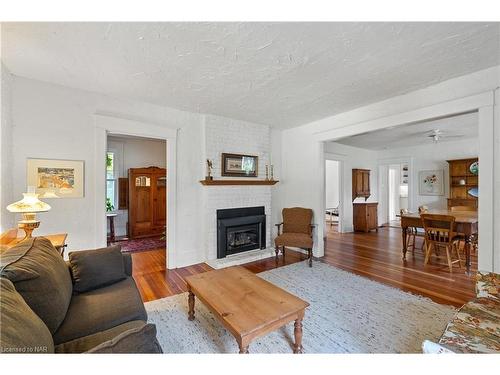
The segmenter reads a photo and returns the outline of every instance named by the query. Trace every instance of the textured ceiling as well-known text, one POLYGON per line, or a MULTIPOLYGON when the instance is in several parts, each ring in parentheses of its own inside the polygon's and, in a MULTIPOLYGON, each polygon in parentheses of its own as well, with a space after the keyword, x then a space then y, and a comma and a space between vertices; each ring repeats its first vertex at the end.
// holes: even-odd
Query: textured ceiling
POLYGON ((335 141, 334 142, 366 149, 376 150, 380 150, 397 148, 427 144, 433 144, 433 139, 428 136, 435 130, 440 130, 444 136, 437 143, 452 141, 456 141, 475 138, 478 136, 478 114, 476 112, 457 116, 450 117, 408 125, 401 126, 360 134, 335 141))
POLYGON ((444 80, 500 64, 500 23, 2 23, 2 60, 13 74, 92 91, 159 104, 190 111, 215 114, 285 128, 299 125, 430 85, 444 80))

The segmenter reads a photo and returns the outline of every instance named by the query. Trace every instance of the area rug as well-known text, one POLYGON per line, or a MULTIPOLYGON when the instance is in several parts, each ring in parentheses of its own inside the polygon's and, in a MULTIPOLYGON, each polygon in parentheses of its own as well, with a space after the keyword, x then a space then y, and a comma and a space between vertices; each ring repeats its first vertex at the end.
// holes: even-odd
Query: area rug
MULTIPOLYGON (((455 308, 438 304, 427 298, 411 294, 347 272, 320 262, 315 262, 312 268, 308 267, 306 261, 260 273, 259 276, 309 302, 303 323, 303 344, 305 353, 421 353, 421 344, 426 339, 436 341, 442 333, 447 323, 454 316, 455 308)), ((205 307, 200 301, 196 300, 195 311, 195 320, 190 322, 187 318, 187 293, 145 303, 149 321, 156 324, 158 332, 158 339, 165 353, 238 353, 238 347, 234 338, 205 307)), ((249 349, 251 353, 291 353, 293 338, 293 322, 285 327, 266 336, 255 340, 251 343, 249 349)))
POLYGON ((166 249, 166 241, 161 239, 160 237, 150 238, 136 239, 124 241, 117 241, 112 244, 121 246, 121 252, 128 253, 137 252, 155 249, 166 249))

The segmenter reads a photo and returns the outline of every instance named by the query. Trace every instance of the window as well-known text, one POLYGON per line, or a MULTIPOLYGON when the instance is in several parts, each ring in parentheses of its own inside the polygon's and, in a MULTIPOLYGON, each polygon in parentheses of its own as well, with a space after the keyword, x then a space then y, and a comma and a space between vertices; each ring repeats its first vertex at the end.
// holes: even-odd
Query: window
POLYGON ((106 212, 114 211, 117 206, 117 195, 116 191, 117 187, 115 168, 115 152, 108 151, 106 154, 106 212))

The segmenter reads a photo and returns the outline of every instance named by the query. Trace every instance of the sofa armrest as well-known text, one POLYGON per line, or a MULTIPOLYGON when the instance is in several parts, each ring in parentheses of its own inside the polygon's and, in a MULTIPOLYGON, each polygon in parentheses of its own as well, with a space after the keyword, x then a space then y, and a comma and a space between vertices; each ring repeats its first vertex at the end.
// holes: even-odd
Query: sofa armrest
POLYGON ((123 258, 124 265, 124 269, 127 276, 132 276, 132 259, 131 254, 122 254, 123 258))
POLYGON ((118 282, 126 278, 127 276, 125 263, 127 262, 122 255, 120 246, 113 246, 94 250, 89 250, 77 251, 69 253, 69 261, 71 268, 71 272, 73 280, 73 291, 81 293, 118 282))
POLYGON ((156 326, 153 324, 145 324, 143 327, 131 329, 124 332, 112 339, 102 343, 86 352, 89 353, 99 353, 103 354, 124 353, 156 353, 160 354, 163 353, 161 346, 156 337, 156 326))

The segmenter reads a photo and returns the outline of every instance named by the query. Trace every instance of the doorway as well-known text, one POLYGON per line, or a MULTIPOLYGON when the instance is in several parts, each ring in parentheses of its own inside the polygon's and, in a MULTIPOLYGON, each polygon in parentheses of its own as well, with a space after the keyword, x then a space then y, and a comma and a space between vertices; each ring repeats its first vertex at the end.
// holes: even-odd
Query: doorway
POLYGON ((165 140, 117 134, 107 134, 106 164, 106 192, 107 245, 120 245, 122 252, 135 253, 146 251, 166 251, 166 223, 167 209, 166 205, 167 189, 167 175, 166 144, 165 140))
POLYGON ((324 210, 325 214, 325 232, 342 232, 341 219, 341 162, 337 160, 325 159, 325 206, 324 210))

